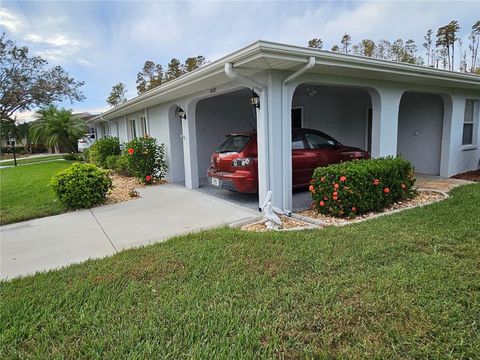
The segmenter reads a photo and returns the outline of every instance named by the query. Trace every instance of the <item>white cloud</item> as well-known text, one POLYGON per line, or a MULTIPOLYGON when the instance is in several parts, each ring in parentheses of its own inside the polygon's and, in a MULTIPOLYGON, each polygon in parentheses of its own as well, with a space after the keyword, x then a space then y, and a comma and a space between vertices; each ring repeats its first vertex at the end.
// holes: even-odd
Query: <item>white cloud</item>
POLYGON ((20 31, 24 27, 23 23, 17 14, 11 11, 9 11, 5 9, 0 9, 0 28, 3 27, 8 31, 14 33, 20 31))

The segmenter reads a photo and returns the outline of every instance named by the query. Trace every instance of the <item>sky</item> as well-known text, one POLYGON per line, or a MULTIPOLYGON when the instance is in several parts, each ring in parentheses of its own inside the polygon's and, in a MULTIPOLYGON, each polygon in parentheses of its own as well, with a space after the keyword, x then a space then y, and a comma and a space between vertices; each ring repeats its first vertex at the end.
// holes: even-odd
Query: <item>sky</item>
MULTIPOLYGON (((1 1, 0 3, 0 32, 5 32, 7 38, 29 47, 32 54, 44 57, 52 65, 61 65, 74 79, 86 81, 82 89, 87 100, 72 104, 67 102, 60 105, 78 112, 98 113, 109 109, 105 101, 113 85, 119 82, 126 83, 128 91, 127 99, 136 96, 135 80, 145 61, 149 60, 166 65, 174 56, 182 61, 187 57, 201 55, 212 61, 260 39, 302 46, 306 46, 308 40, 317 37, 324 41, 324 49, 329 49, 340 42, 341 36, 346 32, 351 34, 354 44, 365 38, 392 40, 414 38, 422 54, 423 36, 429 28, 435 30, 453 20, 457 20, 462 28, 460 33, 466 48, 471 27, 480 17, 480 1, 239 1, 32 1, 1 1)), ((28 121, 32 113, 26 113, 19 116, 28 121)))

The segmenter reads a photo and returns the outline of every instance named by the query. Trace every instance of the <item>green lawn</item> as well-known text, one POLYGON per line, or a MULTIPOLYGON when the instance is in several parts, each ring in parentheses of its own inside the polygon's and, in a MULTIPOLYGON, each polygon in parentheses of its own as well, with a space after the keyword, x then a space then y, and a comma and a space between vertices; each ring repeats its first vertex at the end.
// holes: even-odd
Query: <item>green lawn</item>
POLYGON ((250 233, 224 228, 178 237, 164 243, 127 251, 103 260, 94 260, 60 270, 1 283, 0 344, 4 358, 73 358, 77 359, 108 358, 124 359, 179 358, 321 358, 444 359, 477 358, 480 352, 480 184, 455 189, 447 201, 349 226, 302 232, 250 233))
POLYGON ((13 168, 0 169, 0 224, 5 224, 40 217, 57 214, 64 212, 65 208, 56 198, 53 191, 49 185, 50 179, 58 172, 71 165, 71 163, 66 161, 56 161, 38 164, 35 164, 13 168))
MULTIPOLYGON (((46 156, 42 156, 30 158, 21 158, 17 159, 17 165, 22 165, 40 162, 46 162, 44 161, 63 159, 63 155, 50 155, 46 156)), ((14 165, 14 161, 12 160, 10 161, 0 162, 0 166, 5 166, 14 165)))

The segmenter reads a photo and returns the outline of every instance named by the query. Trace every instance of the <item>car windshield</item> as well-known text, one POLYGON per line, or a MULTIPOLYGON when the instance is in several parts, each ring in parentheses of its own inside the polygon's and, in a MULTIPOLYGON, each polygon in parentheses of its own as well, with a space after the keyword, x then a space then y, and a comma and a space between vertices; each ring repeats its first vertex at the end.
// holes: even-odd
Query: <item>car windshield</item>
POLYGON ((229 135, 225 141, 215 149, 215 152, 219 153, 234 152, 241 152, 250 140, 250 137, 243 135, 229 135))

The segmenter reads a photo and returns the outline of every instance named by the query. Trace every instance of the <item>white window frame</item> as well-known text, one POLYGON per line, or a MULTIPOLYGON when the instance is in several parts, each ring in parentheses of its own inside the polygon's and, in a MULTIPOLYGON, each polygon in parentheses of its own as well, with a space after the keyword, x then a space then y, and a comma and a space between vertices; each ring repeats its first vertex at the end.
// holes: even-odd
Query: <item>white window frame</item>
POLYGON ((144 116, 140 116, 139 119, 139 124, 141 136, 143 136, 148 135, 148 131, 147 118, 144 116))
POLYGON ((478 144, 478 128, 480 108, 480 101, 473 99, 466 99, 465 104, 464 118, 462 125, 462 150, 472 150, 477 148, 478 144), (463 142, 463 137, 465 125, 472 125, 472 138, 471 143, 465 144, 463 142), (472 114, 471 119, 467 119, 466 115, 467 103, 473 103, 472 110, 472 114))
POLYGON ((137 118, 129 118, 128 120, 129 136, 130 140, 137 138, 136 119, 137 118))
POLYGON ((109 123, 103 123, 102 126, 102 137, 105 138, 111 136, 110 130, 111 131, 109 123))

